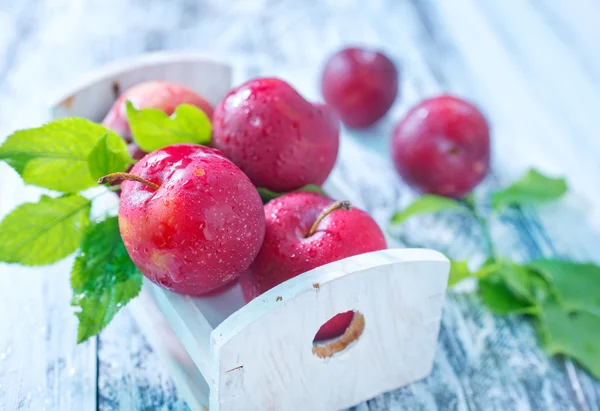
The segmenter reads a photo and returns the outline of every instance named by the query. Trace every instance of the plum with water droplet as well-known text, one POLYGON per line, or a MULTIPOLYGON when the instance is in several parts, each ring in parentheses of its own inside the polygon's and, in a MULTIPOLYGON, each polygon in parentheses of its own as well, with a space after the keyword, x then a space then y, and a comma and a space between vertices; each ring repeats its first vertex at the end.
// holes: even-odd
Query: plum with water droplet
MULTIPOLYGON (((245 300, 249 301, 281 283, 317 267, 348 257, 386 248, 386 241, 383 233, 375 221, 365 212, 356 208, 351 208, 348 202, 336 202, 321 194, 309 192, 297 192, 287 194, 272 200, 264 206, 266 221, 266 228, 264 241, 256 258, 246 271, 241 274, 239 280, 245 300)), ((337 315, 322 326, 315 336, 316 342, 340 336, 346 329, 353 317, 353 311, 348 311, 337 315)))
POLYGON ((449 95, 441 95, 421 102, 410 110, 393 131, 392 144, 392 156, 397 171, 406 183, 419 191, 454 198, 461 198, 469 194, 484 178, 489 170, 490 158, 490 134, 488 122, 479 109, 468 101, 449 95))
POLYGON ((279 192, 288 192, 310 184, 320 185, 326 180, 334 165, 337 156, 339 143, 339 127, 336 119, 320 106, 308 101, 286 82, 277 78, 258 78, 249 81, 232 90, 216 108, 213 117, 213 144, 246 173, 256 186, 279 192))
POLYGON ((341 50, 331 56, 325 64, 321 79, 321 90, 326 103, 332 107, 346 126, 359 129, 366 128, 374 124, 386 114, 395 101, 398 91, 398 70, 392 61, 381 52, 366 48, 354 47, 349 47, 341 50))
POLYGON ((251 263, 259 251, 265 233, 265 217, 260 196, 247 176, 218 150, 193 144, 180 144, 167 147, 148 154, 133 167, 129 173, 116 173, 101 179, 102 184, 115 179, 123 179, 119 215, 120 232, 126 248, 133 261, 143 274, 153 282, 174 292, 191 295, 201 295, 215 290, 236 279, 251 263))

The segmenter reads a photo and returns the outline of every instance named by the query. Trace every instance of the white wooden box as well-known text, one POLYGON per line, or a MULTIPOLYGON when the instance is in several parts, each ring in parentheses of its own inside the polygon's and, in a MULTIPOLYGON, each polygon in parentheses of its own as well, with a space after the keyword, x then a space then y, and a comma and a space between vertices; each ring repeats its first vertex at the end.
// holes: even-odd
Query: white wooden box
MULTIPOLYGON (((130 305, 130 309, 157 352, 167 364, 178 387, 192 409, 205 409, 209 406, 211 411, 336 410, 350 407, 384 392, 396 389, 427 376, 432 368, 449 270, 449 261, 437 251, 422 249, 391 249, 355 256, 320 267, 279 285, 245 306, 240 288, 236 285, 218 295, 203 297, 182 296, 162 289, 145 280, 141 295, 130 305), (330 358, 315 356, 313 338, 321 325, 336 314, 350 310, 361 312, 365 327, 356 341, 330 358)), ((216 105, 232 86, 232 67, 199 54, 159 53, 114 64, 89 75, 57 100, 52 109, 52 117, 78 116, 100 121, 116 98, 116 90, 123 90, 138 82, 153 79, 168 80, 185 84, 216 105)), ((328 180, 324 188, 329 195, 337 199, 347 198, 342 186, 328 180)))

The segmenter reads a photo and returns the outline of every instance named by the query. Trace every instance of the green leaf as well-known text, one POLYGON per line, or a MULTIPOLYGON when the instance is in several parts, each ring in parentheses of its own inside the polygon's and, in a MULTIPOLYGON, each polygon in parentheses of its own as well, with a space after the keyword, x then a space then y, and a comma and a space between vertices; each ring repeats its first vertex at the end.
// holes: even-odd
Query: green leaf
POLYGON ((473 273, 473 276, 479 279, 481 279, 493 274, 500 270, 503 266, 503 263, 497 262, 492 258, 488 258, 482 265, 478 270, 473 273))
POLYGON ((497 274, 501 277, 508 288, 517 296, 525 300, 532 302, 536 302, 534 287, 534 282, 533 277, 535 273, 530 272, 527 268, 510 262, 505 262, 497 272, 497 274))
POLYGON ((177 107, 173 115, 169 116, 162 111, 154 108, 136 109, 131 102, 127 101, 126 104, 128 121, 134 140, 143 151, 150 152, 168 146, 181 143, 209 144, 211 140, 211 124, 209 119, 203 111, 192 105, 184 104, 177 107))
MULTIPOLYGON (((257 187, 257 190, 264 204, 270 201, 287 193, 277 193, 272 191, 265 188, 257 187)), ((316 185, 310 184, 307 185, 291 192, 313 192, 321 194, 326 196, 326 194, 322 188, 316 185)))
POLYGON ((502 283, 492 282, 488 280, 479 282, 479 294, 485 305, 487 305, 490 310, 496 314, 501 315, 525 313, 531 308, 530 304, 515 297, 507 287, 502 283))
POLYGON ((468 267, 467 261, 460 261, 450 260, 451 264, 450 269, 450 273, 448 283, 448 287, 452 286, 469 277, 473 274, 468 267))
POLYGON ((547 294, 547 283, 535 273, 527 268, 508 261, 504 261, 491 273, 479 280, 479 292, 485 304, 494 312, 501 315, 512 313, 527 313, 534 314, 539 311, 539 300, 543 299, 547 294))
POLYGON ((468 207, 474 210, 476 207, 476 200, 475 196, 473 192, 471 192, 462 199, 462 202, 468 206, 466 207, 468 207))
POLYGON ((484 303, 493 312, 499 315, 530 313, 534 310, 533 305, 528 301, 516 296, 499 276, 492 275, 479 281, 479 285, 478 292, 484 303))
POLYGON ((395 213, 392 217, 391 222, 393 224, 400 224, 410 217, 418 214, 433 213, 451 210, 466 210, 462 204, 455 200, 440 196, 430 194, 426 194, 417 199, 403 210, 395 213))
POLYGON ((498 263, 491 259, 488 259, 477 271, 471 271, 468 266, 468 262, 465 260, 461 261, 457 261, 450 259, 451 264, 449 280, 449 286, 452 286, 467 278, 472 277, 479 279, 484 278, 496 272, 502 268, 502 264, 498 263))
POLYGON ((127 146, 123 139, 113 133, 106 133, 97 143, 88 156, 88 167, 92 178, 97 179, 110 173, 126 171, 127 168, 133 161, 127 150, 127 146))
POLYGON ((566 312, 557 300, 549 298, 544 301, 539 319, 538 328, 544 348, 550 355, 561 354, 572 358, 589 371, 595 378, 600 379, 600 316, 584 311, 566 312))
POLYGON ((320 186, 312 184, 308 184, 294 191, 305 192, 313 192, 318 193, 323 195, 327 195, 323 189, 320 186))
POLYGON ((125 248, 120 235, 117 217, 111 217, 103 221, 91 225, 85 235, 80 252, 75 260, 71 275, 71 285, 73 292, 72 305, 81 308, 76 314, 79 320, 78 333, 78 344, 97 334, 111 321, 115 314, 133 298, 137 296, 142 286, 142 275, 131 260, 125 248))
POLYGON ((36 203, 26 203, 21 205, 8 214, 0 224, 0 261, 10 263, 17 263, 29 266, 34 266, 50 264, 60 260, 73 252, 79 247, 83 233, 89 222, 89 214, 92 203, 87 199, 78 195, 69 195, 57 198, 51 198, 45 195, 36 203))
POLYGON ((57 120, 36 128, 17 131, 8 137, 4 144, 0 148, 0 160, 4 160, 20 174, 25 183, 65 193, 75 193, 96 185, 96 181, 90 174, 88 167, 88 157, 100 138, 107 133, 112 133, 101 125, 82 118, 68 118, 57 120))
POLYGON ((590 263, 582 263, 554 260, 539 260, 533 262, 529 265, 532 269, 537 271, 548 281, 558 300, 562 304, 569 310, 578 310, 585 311, 600 316, 600 267, 590 263))
POLYGON ((507 206, 522 205, 536 205, 560 198, 567 190, 567 186, 566 181, 562 178, 553 178, 545 176, 532 168, 525 175, 505 189, 491 194, 491 201, 494 209, 499 210, 507 206))

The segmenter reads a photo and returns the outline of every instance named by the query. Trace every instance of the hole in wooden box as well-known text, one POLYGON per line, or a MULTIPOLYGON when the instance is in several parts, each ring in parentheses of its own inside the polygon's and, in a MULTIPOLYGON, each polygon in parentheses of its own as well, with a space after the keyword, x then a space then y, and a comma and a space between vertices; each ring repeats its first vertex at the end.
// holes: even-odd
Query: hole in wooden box
POLYGON ((360 312, 351 310, 336 315, 323 324, 317 332, 313 341, 313 346, 312 353, 320 358, 328 358, 347 349, 353 342, 357 341, 364 331, 365 321, 364 316, 360 312))

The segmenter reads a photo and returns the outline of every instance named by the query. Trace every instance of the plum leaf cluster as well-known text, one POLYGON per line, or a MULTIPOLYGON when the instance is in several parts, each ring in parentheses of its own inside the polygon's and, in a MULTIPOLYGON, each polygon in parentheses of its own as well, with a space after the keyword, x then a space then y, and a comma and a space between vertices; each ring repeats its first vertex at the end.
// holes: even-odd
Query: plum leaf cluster
POLYGON ((501 212, 508 207, 532 206, 558 199, 568 191, 565 179, 546 176, 532 168, 526 174, 506 188, 491 193, 492 213, 483 216, 472 195, 461 201, 430 194, 421 196, 403 210, 392 215, 391 225, 395 226, 416 215, 443 212, 459 212, 471 215, 479 224, 487 243, 489 254, 488 258, 477 270, 470 270, 467 261, 451 261, 450 286, 468 278, 475 278, 478 282, 478 293, 483 303, 494 313, 500 315, 524 315, 530 317, 537 330, 541 346, 551 355, 560 354, 572 358, 600 380, 600 271, 600 267, 592 263, 564 261, 556 259, 543 259, 519 264, 497 253, 488 225, 488 219, 501 212))
MULTIPOLYGON (((0 147, 0 158, 15 170, 25 183, 51 191, 35 202, 21 204, 6 215, 0 223, 0 262, 20 264, 27 266, 42 266, 52 264, 76 253, 71 275, 71 283, 73 292, 72 305, 78 308, 76 314, 79 320, 78 342, 82 342, 100 332, 120 309, 139 293, 142 283, 142 275, 130 259, 119 233, 117 218, 104 216, 91 218, 92 205, 96 198, 110 191, 103 190, 100 194, 90 193, 90 188, 97 187, 98 178, 109 173, 125 171, 135 162, 128 153, 126 143, 114 132, 102 125, 83 118, 71 117, 53 121, 39 127, 16 131, 8 137, 0 147)), ((181 105, 170 119, 167 115, 157 116, 154 109, 130 110, 133 118, 131 122, 136 142, 155 138, 159 130, 167 130, 158 141, 164 146, 184 142, 210 142, 210 122, 203 112, 193 106, 181 105), (190 132, 194 127, 196 134, 190 132)))

